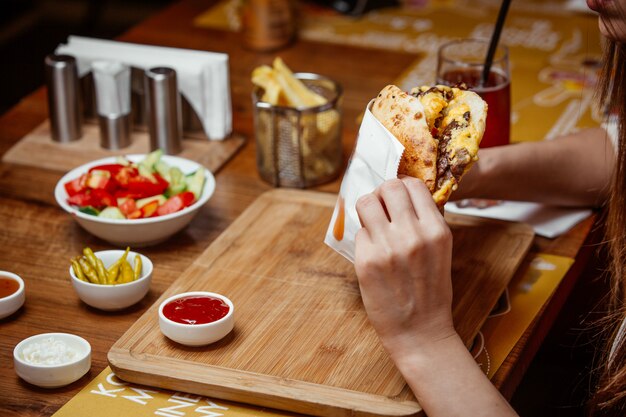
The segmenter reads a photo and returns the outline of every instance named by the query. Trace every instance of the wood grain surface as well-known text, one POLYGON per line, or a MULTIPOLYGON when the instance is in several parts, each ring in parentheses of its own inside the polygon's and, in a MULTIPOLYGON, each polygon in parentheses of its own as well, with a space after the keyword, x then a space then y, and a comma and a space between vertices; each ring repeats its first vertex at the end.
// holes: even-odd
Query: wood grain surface
MULTIPOLYGON (((316 415, 412 415, 420 410, 410 390, 382 347, 364 312, 353 265, 322 243, 335 202, 335 195, 303 191, 276 190, 263 194, 182 274, 162 296, 124 335, 109 352, 109 362, 116 375, 135 383, 158 385, 167 388, 316 415), (189 348, 168 340, 160 333, 157 316, 158 302, 169 296, 188 291, 208 291, 224 294, 234 302, 236 314, 236 329, 224 339, 207 347, 189 348)), ((530 226, 449 214, 447 218, 454 236, 453 273, 455 327, 464 341, 469 345, 523 259, 535 235, 530 226)))
MULTIPOLYGON (((366 104, 382 87, 397 78, 417 57, 410 54, 299 41, 276 53, 256 53, 243 48, 240 34, 192 27, 193 19, 212 5, 212 0, 185 0, 175 3, 135 27, 120 37, 122 41, 222 52, 229 54, 234 130, 251 139, 218 173, 216 192, 187 228, 164 243, 141 251, 152 259, 156 267, 150 292, 139 304, 118 313, 104 313, 86 306, 74 293, 68 275, 68 258, 77 255, 84 246, 90 246, 95 250, 111 249, 110 245, 86 233, 54 203, 53 190, 62 172, 29 166, 0 163, 0 269, 15 272, 26 280, 26 304, 18 313, 0 321, 0 394, 0 416, 50 416, 107 366, 107 353, 112 346, 206 248, 260 195, 271 188, 259 178, 256 169, 252 116, 250 75, 253 68, 262 64, 270 64, 277 53, 296 71, 313 71, 335 79, 342 84, 344 91, 343 147, 345 160, 350 156, 358 126, 357 118, 366 104), (92 368, 87 375, 67 387, 50 390, 41 389, 28 384, 17 377, 13 368, 12 351, 18 342, 31 335, 51 331, 71 332, 85 337, 92 345, 92 368)), ((495 385, 509 398, 554 319, 555 312, 566 301, 570 286, 579 278, 587 256, 595 250, 593 244, 598 238, 587 239, 594 225, 594 218, 589 218, 555 240, 535 237, 527 262, 538 252, 576 258, 576 263, 549 303, 543 308, 493 379, 495 385)), ((23 99, 0 118, 0 154, 4 154, 23 137, 45 121, 47 114, 46 90, 41 88, 23 99)), ((338 192, 338 180, 316 188, 321 191, 338 192)))

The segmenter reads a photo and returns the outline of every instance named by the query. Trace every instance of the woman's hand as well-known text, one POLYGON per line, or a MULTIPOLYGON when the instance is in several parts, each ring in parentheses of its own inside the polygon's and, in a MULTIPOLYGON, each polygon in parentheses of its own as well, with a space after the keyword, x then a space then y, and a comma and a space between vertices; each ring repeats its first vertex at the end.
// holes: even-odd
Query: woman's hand
POLYGON ((433 201, 431 194, 423 183, 416 179, 406 177, 401 180, 386 181, 373 193, 362 197, 356 204, 363 227, 356 236, 356 249, 355 266, 366 311, 385 348, 411 388, 419 403, 430 417, 492 416, 516 416, 515 412, 493 386, 478 366, 453 327, 451 309, 452 296, 451 275, 452 236, 448 227, 433 201))
POLYGON ((394 359, 410 354, 423 345, 456 336, 452 321, 451 308, 452 298, 451 269, 452 236, 448 226, 433 201, 431 194, 422 181, 409 177, 398 180, 391 180, 384 183, 373 193, 360 198, 356 206, 363 227, 356 236, 355 266, 366 311, 384 346, 394 359))

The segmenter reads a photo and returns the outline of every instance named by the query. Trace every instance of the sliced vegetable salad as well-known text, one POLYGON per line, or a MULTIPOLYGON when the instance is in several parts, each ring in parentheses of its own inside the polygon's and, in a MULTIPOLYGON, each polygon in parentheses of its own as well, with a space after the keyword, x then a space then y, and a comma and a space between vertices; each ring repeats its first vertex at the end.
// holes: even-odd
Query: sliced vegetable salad
POLYGON ((64 184, 68 197, 67 202, 82 212, 100 217, 112 219, 135 219, 161 216, 179 211, 191 205, 200 198, 204 186, 205 178, 204 168, 200 168, 193 173, 186 175, 177 167, 170 166, 161 159, 162 150, 155 150, 143 160, 135 164, 124 157, 118 157, 115 163, 92 167, 88 172, 75 179, 64 184))

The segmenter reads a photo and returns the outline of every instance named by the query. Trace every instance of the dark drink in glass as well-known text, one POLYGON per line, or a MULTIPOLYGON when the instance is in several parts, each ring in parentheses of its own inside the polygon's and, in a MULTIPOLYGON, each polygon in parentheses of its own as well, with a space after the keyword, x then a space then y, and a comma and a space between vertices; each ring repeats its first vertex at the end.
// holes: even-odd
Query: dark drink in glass
POLYGON ((510 78, 507 47, 501 46, 497 48, 488 78, 482 86, 481 79, 488 47, 488 41, 476 39, 463 39, 450 42, 441 46, 438 53, 437 76, 437 83, 452 86, 464 83, 468 88, 481 96, 488 104, 486 123, 486 129, 480 145, 481 148, 510 144, 510 117, 511 113, 510 96, 510 78))
POLYGON ((487 81, 483 86, 479 86, 482 73, 482 69, 470 68, 460 68, 456 69, 450 69, 441 75, 442 78, 437 80, 437 83, 453 86, 464 82, 470 90, 474 91, 482 97, 487 103, 488 107, 485 132, 480 145, 483 148, 509 144, 510 140, 510 82, 507 76, 501 73, 491 70, 487 81))

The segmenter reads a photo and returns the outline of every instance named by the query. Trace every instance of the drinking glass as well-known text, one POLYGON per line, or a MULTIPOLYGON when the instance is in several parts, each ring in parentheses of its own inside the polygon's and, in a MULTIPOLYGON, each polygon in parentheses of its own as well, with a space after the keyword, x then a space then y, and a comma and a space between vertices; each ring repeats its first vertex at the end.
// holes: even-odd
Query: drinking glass
POLYGON ((508 50, 505 46, 498 46, 486 82, 481 86, 481 81, 485 59, 489 45, 488 40, 472 39, 462 39, 445 43, 439 48, 437 66, 437 84, 452 86, 462 83, 466 84, 468 88, 481 96, 488 103, 488 110, 486 122, 486 129, 480 147, 483 148, 510 144, 510 78, 508 50))

